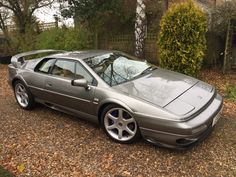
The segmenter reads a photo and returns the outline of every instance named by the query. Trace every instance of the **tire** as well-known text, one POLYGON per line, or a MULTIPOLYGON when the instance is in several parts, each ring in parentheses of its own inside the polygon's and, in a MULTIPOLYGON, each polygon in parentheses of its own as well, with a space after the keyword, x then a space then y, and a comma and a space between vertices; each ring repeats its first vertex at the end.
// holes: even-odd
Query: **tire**
POLYGON ((14 92, 15 98, 19 106, 23 109, 28 110, 32 110, 35 105, 34 97, 31 93, 27 87, 22 81, 18 80, 16 82, 15 80, 14 87, 14 92))
POLYGON ((3 56, 5 57, 0 57, 0 64, 10 64, 11 62, 11 57, 13 56, 3 56))
POLYGON ((136 141, 140 138, 140 131, 138 125, 136 121, 133 117, 131 113, 122 107, 117 105, 112 104, 112 105, 107 106, 103 111, 101 115, 101 122, 103 130, 104 130, 108 137, 109 137, 114 141, 119 143, 128 144, 132 143, 136 141))

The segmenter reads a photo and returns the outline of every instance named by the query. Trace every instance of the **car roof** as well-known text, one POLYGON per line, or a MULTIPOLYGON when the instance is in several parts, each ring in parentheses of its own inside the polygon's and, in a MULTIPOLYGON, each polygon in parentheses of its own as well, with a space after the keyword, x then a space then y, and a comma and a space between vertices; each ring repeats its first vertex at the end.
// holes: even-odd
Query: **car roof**
POLYGON ((97 56, 109 53, 117 52, 119 51, 111 50, 84 50, 80 51, 75 51, 59 53, 48 56, 49 57, 66 58, 80 59, 82 60, 88 58, 97 56))

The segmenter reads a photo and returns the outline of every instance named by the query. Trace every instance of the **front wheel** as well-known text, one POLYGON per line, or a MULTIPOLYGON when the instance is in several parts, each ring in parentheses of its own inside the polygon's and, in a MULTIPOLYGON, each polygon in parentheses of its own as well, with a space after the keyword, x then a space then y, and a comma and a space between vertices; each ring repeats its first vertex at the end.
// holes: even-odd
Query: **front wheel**
POLYGON ((140 137, 140 133, 138 125, 136 121, 131 114, 125 109, 117 105, 110 105, 103 110, 102 117, 102 125, 105 132, 108 136, 116 142, 121 143, 131 143, 135 141, 140 137))
POLYGON ((35 104, 33 95, 31 93, 22 81, 19 80, 14 83, 14 92, 16 100, 19 106, 24 109, 29 110, 33 108, 34 104, 35 104))

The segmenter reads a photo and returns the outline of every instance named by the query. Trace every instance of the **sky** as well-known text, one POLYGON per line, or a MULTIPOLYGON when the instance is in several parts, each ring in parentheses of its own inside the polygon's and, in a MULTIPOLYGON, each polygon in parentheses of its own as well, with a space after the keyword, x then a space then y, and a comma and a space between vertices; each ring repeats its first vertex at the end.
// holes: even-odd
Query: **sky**
MULTIPOLYGON (((55 3, 51 6, 53 7, 47 7, 41 8, 36 10, 35 13, 36 17, 38 18, 40 22, 45 23, 55 22, 54 16, 52 15, 58 14, 56 15, 60 16, 59 8, 59 4, 57 3, 55 3)), ((71 18, 69 19, 65 19, 60 22, 59 21, 59 25, 65 24, 67 26, 73 26, 73 19, 71 18)))

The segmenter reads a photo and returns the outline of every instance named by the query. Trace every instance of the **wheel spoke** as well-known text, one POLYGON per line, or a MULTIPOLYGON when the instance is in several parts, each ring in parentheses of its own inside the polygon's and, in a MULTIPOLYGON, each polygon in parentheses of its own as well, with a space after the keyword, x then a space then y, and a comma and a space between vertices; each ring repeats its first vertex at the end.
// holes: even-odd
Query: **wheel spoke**
POLYGON ((109 113, 107 116, 109 117, 107 118, 109 118, 115 122, 116 122, 118 118, 116 117, 115 117, 109 113))
POLYGON ((121 139, 122 139, 123 135, 121 134, 123 134, 123 130, 122 129, 118 129, 118 138, 121 139))
POLYGON ((127 119, 123 119, 123 121, 127 126, 130 122, 131 123, 135 122, 134 118, 131 118, 127 119))
POLYGON ((26 99, 28 99, 28 95, 25 93, 23 94, 26 99))
POLYGON ((123 111, 124 110, 120 109, 118 111, 118 116, 119 118, 123 118, 123 111))
POLYGON ((126 132, 133 136, 135 133, 135 132, 131 130, 127 125, 125 128, 125 130, 126 132))
POLYGON ((107 126, 108 131, 109 130, 112 130, 116 128, 117 128, 115 124, 111 124, 113 125, 107 126))
POLYGON ((22 94, 22 91, 20 87, 18 87, 17 90, 18 93, 21 94, 22 94))
POLYGON ((23 96, 21 99, 21 103, 25 104, 25 98, 23 96))
POLYGON ((19 86, 18 88, 20 92, 23 92, 25 90, 21 87, 23 86, 19 86))
POLYGON ((26 92, 25 87, 21 86, 22 92, 26 93, 24 92, 26 92))
POLYGON ((25 98, 25 104, 28 105, 28 99, 25 98))

